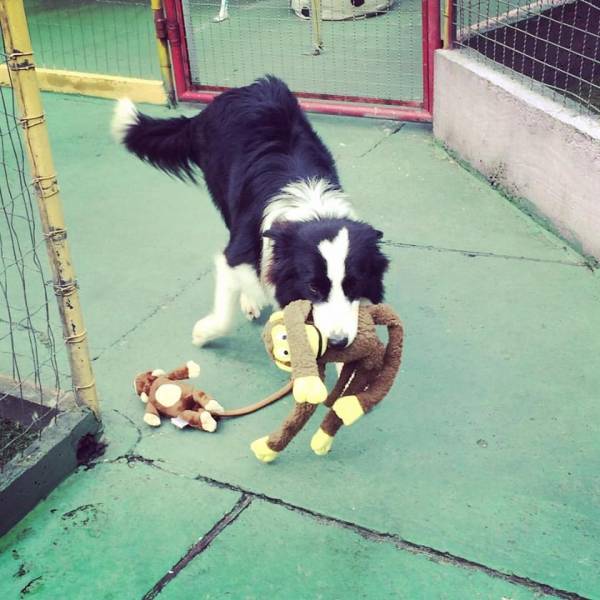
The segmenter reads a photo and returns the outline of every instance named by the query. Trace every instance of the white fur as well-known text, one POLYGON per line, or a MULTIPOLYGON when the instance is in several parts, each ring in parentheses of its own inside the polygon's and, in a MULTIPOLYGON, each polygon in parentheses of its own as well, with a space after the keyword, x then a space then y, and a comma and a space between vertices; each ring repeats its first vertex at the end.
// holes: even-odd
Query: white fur
MULTIPOLYGON (((213 310, 209 315, 196 322, 193 331, 193 344, 201 346, 228 333, 233 323, 236 301, 240 301, 242 311, 249 320, 258 318, 263 307, 268 304, 276 304, 273 287, 266 281, 265 276, 272 257, 272 240, 263 237, 263 243, 261 269, 262 281, 258 279, 256 272, 251 265, 243 264, 232 268, 228 265, 224 255, 217 256, 215 261, 216 269, 216 280, 213 310)), ((298 221, 306 221, 322 218, 355 218, 355 213, 345 194, 325 179, 312 179, 294 182, 283 188, 280 193, 270 200, 264 211, 261 230, 266 232, 275 222, 298 221)), ((334 329, 345 328, 345 322, 349 317, 344 315, 342 324, 335 314, 334 329)), ((335 309, 323 311, 324 319, 335 309)), ((352 334, 351 329, 345 333, 350 338, 352 334)), ((346 230, 346 245, 349 237, 346 230)), ((354 328, 354 336, 356 332, 356 322, 354 328)))
POLYGON ((307 221, 322 218, 356 218, 355 213, 346 195, 339 189, 324 179, 299 180, 283 188, 280 193, 270 200, 263 212, 262 231, 268 230, 276 221, 307 221))
POLYGON ((162 384, 156 391, 155 395, 156 399, 162 406, 166 407, 170 407, 177 403, 181 397, 181 389, 178 385, 174 384, 162 384))
POLYGON ((118 101, 115 108, 111 124, 111 131, 114 138, 118 143, 122 143, 129 128, 131 126, 137 123, 139 114, 137 109, 131 100, 127 98, 123 98, 118 101))
POLYGON ((242 292, 244 293, 245 301, 249 305, 256 316, 260 316, 260 309, 268 302, 263 288, 253 267, 247 264, 243 264, 230 268, 224 255, 220 255, 215 258, 216 274, 215 294, 212 313, 197 322, 193 330, 193 343, 199 346, 223 336, 230 330, 233 323, 236 304, 242 292))
POLYGON ((139 397, 140 397, 140 399, 143 403, 147 403, 149 398, 147 394, 144 392, 142 392, 139 397))
POLYGON ((158 377, 166 374, 166 372, 162 369, 156 369, 152 371, 151 375, 155 377, 158 377))
MULTIPOLYGON (((319 179, 301 180, 285 186, 280 193, 271 199, 264 210, 261 231, 265 232, 278 222, 295 221, 307 221, 328 218, 356 218, 355 212, 346 194, 326 180, 321 178, 319 179)), ((264 286, 273 296, 273 291, 265 279, 271 261, 273 242, 270 238, 263 237, 261 268, 261 274, 264 286)))
POLYGON ((342 228, 333 240, 323 240, 318 247, 320 252, 326 261, 328 278, 331 282, 331 288, 329 296, 325 302, 313 304, 313 315, 316 327, 322 331, 328 338, 347 337, 348 343, 352 343, 357 332, 359 301, 349 301, 345 294, 342 285, 345 275, 345 262, 349 249, 349 236, 347 228, 342 228))

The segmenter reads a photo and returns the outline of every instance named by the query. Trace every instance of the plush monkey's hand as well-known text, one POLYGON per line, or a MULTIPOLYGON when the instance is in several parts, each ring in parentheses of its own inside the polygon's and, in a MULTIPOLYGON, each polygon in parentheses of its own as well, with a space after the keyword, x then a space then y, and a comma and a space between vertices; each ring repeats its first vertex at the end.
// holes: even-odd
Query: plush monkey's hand
POLYGON ((364 411, 357 397, 355 396, 342 396, 333 405, 333 410, 346 426, 351 425, 364 415, 364 411))
POLYGON ((319 404, 325 401, 328 395, 327 389, 321 379, 317 376, 307 376, 303 377, 295 378, 293 385, 293 395, 296 402, 301 403, 307 402, 313 404, 319 404))
POLYGON ((251 449, 255 455, 257 459, 264 463, 271 462, 276 459, 279 453, 271 449, 268 445, 268 436, 265 436, 254 441, 251 445, 251 449))

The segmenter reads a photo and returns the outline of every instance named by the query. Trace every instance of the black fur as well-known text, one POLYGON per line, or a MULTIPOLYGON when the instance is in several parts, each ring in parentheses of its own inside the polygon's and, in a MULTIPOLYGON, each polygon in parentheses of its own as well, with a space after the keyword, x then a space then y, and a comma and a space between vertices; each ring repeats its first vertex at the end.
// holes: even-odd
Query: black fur
POLYGON ((214 202, 222 214, 231 236, 225 254, 230 265, 249 263, 259 268, 261 243, 260 226, 265 203, 290 182, 305 178, 322 177, 339 186, 339 181, 334 161, 330 153, 309 124, 296 99, 282 81, 272 76, 268 76, 248 86, 230 90, 220 95, 199 114, 192 118, 154 119, 141 114, 137 123, 129 128, 124 140, 125 146, 140 158, 161 169, 180 178, 193 176, 192 165, 200 167, 214 202))
POLYGON ((326 301, 330 290, 330 281, 327 275, 325 260, 318 249, 318 244, 325 239, 333 240, 344 226, 349 232, 349 252, 345 263, 346 275, 342 285, 346 296, 350 300, 366 298, 375 303, 380 303, 384 297, 383 277, 388 265, 388 260, 380 251, 379 244, 382 234, 367 224, 347 219, 327 219, 321 221, 285 224, 275 226, 265 234, 275 241, 270 279, 275 285, 277 302, 284 307, 290 302, 299 299, 307 299, 314 303, 326 301))
MULTIPOLYGON (((248 86, 229 90, 219 96, 199 114, 191 118, 156 119, 140 114, 136 123, 128 128, 124 140, 126 147, 140 158, 176 177, 194 179, 194 166, 201 168, 210 193, 230 232, 230 240, 224 252, 229 265, 252 264, 259 273, 262 242, 260 229, 265 203, 288 184, 302 179, 323 178, 336 187, 340 186, 335 163, 329 151, 312 128, 294 96, 280 79, 268 76, 248 86)), ((349 228, 350 250, 346 263, 347 277, 342 286, 350 299, 365 297, 376 303, 383 299, 383 275, 387 267, 387 260, 379 250, 378 244, 381 234, 367 224, 345 219, 324 219, 302 223, 289 223, 275 227, 265 235, 274 239, 274 261, 269 277, 276 289, 276 298, 282 306, 295 299, 306 298, 316 301, 326 299, 328 282, 323 257, 318 253, 317 244, 324 239, 333 239, 342 227, 349 228)))

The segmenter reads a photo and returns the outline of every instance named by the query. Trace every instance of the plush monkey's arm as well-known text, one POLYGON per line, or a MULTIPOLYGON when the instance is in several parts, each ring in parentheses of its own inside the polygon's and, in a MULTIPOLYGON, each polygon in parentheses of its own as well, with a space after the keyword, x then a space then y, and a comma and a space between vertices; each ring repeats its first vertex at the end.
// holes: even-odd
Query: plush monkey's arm
POLYGON ((355 395, 344 396, 334 403, 333 409, 346 425, 352 424, 365 413, 369 411, 387 395, 391 388, 400 366, 403 347, 403 329, 401 321, 392 308, 387 305, 381 304, 368 307, 375 324, 387 326, 388 330, 388 341, 383 361, 383 367, 374 380, 365 391, 360 392, 355 395))
POLYGON ((306 332, 305 324, 311 309, 310 301, 299 300, 291 303, 284 309, 284 322, 287 330, 293 381, 293 394, 296 402, 307 402, 315 404, 322 403, 327 397, 327 390, 319 375, 319 370, 316 357, 310 345, 306 332))
POLYGON ((182 380, 199 377, 198 376, 200 372, 200 368, 198 364, 190 360, 185 364, 166 374, 166 377, 171 380, 182 380))

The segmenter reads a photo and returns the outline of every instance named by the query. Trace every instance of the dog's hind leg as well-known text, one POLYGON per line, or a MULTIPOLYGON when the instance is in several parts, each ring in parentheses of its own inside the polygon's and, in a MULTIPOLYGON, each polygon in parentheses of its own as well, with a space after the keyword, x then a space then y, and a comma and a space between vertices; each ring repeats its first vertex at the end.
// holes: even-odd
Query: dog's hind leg
POLYGON ((240 294, 241 283, 238 271, 240 267, 230 267, 225 256, 221 254, 215 260, 216 269, 215 274, 216 280, 215 284, 214 303, 212 312, 204 318, 197 321, 193 329, 193 344, 201 346, 211 341, 222 337, 228 333, 233 323, 236 305, 240 294))

